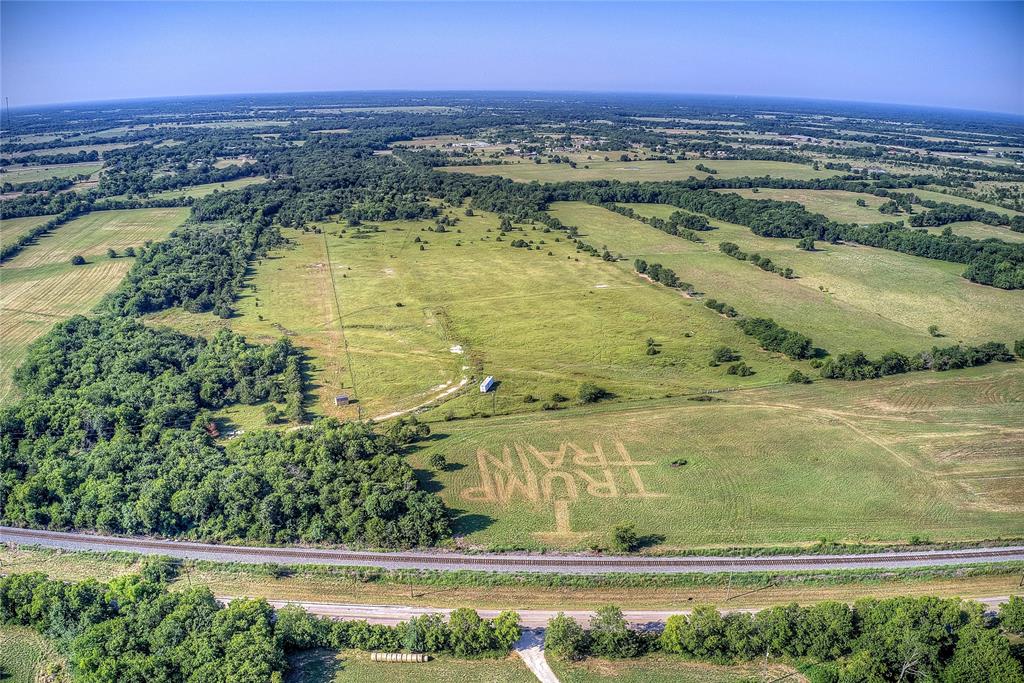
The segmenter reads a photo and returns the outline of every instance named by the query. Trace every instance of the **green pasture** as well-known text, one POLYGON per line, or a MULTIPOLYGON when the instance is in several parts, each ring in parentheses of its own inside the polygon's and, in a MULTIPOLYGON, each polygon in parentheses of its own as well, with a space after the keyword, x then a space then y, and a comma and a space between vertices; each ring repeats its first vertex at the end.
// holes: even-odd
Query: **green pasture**
POLYGON ((915 536, 941 541, 1020 536, 1024 531, 1021 518, 1024 435, 1024 368, 1018 363, 942 374, 927 372, 859 383, 827 382, 716 393, 712 402, 678 398, 634 404, 608 404, 549 413, 434 423, 435 436, 412 458, 428 489, 438 489, 448 505, 459 511, 456 527, 465 545, 580 548, 607 544, 614 524, 633 523, 639 536, 660 550, 701 547, 802 544, 817 541, 905 542, 915 536), (436 473, 427 464, 433 453, 443 453, 450 465, 436 473))
MULTIPOLYGON (((965 266, 871 247, 817 243, 814 253, 796 249, 796 240, 757 237, 747 227, 711 220, 716 229, 702 233, 703 244, 692 243, 602 208, 578 202, 555 203, 550 212, 565 224, 578 226, 587 242, 624 254, 628 260, 617 265, 628 272, 637 256, 673 268, 679 276, 710 297, 729 303, 744 314, 774 318, 779 324, 810 336, 817 345, 833 353, 859 349, 874 355, 893 349, 908 352, 924 350, 936 344, 974 343, 992 340, 1010 342, 1020 337, 1024 306, 1022 294, 972 283, 959 276, 965 266), (774 263, 793 269, 797 277, 791 281, 720 253, 718 243, 731 240, 747 252, 770 257, 774 263), (945 337, 933 339, 927 331, 934 323, 945 337)), ((666 217, 676 209, 669 205, 629 205, 641 214, 666 217)))
POLYGON ((444 405, 454 414, 537 411, 557 393, 574 399, 582 382, 593 382, 624 400, 719 388, 755 386, 781 382, 795 365, 785 359, 759 350, 734 324, 679 293, 641 280, 626 268, 579 252, 561 233, 544 233, 541 226, 521 225, 499 242, 498 217, 482 212, 467 218, 459 209, 460 222, 447 233, 432 232, 433 222, 399 221, 347 229, 336 223, 320 224, 325 233, 286 231, 292 243, 256 265, 230 322, 175 311, 155 319, 199 332, 225 323, 251 338, 269 341, 285 334, 310 352, 319 412, 347 417, 380 416, 417 407, 442 396, 466 379, 466 387, 444 405), (743 378, 726 374, 726 367, 708 367, 713 349, 724 344, 737 350, 757 374, 743 378), (496 392, 482 396, 475 386, 488 374, 500 381, 496 392), (337 393, 359 398, 355 405, 337 409, 331 403, 337 393), (532 249, 511 247, 514 238, 533 241, 532 249), (660 353, 648 356, 646 339, 653 338, 660 353))

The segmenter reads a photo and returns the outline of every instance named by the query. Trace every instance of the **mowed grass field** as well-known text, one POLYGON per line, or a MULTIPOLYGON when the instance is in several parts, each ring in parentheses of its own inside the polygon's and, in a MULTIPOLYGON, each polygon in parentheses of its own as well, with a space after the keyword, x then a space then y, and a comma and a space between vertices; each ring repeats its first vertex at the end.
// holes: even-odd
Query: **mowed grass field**
POLYGON ((0 221, 0 244, 7 244, 14 241, 23 234, 53 218, 52 216, 31 216, 29 217, 11 218, 0 221))
POLYGON ((436 437, 412 457, 428 488, 439 490, 448 505, 460 511, 456 527, 467 545, 577 548, 606 543, 614 524, 630 523, 659 550, 702 547, 802 544, 824 538, 835 541, 899 542, 918 536, 937 541, 1014 537, 1024 534, 1020 510, 1024 502, 1024 366, 1014 363, 940 374, 928 372, 857 383, 825 382, 720 393, 712 403, 675 398, 635 405, 613 404, 561 412, 434 424, 436 437), (452 465, 444 472, 430 474, 426 464, 433 453, 443 453, 452 465))
POLYGON ((0 626, 0 679, 7 683, 67 683, 70 679, 66 672, 67 663, 56 651, 52 644, 32 629, 12 626, 0 626))
POLYGON ((0 182, 23 183, 50 179, 54 177, 63 178, 79 175, 91 175, 100 170, 103 165, 99 162, 50 165, 39 165, 13 166, 7 167, 6 172, 0 175, 0 182))
POLYGON ((759 664, 718 665, 689 661, 667 655, 649 655, 637 659, 625 660, 588 659, 580 662, 569 662, 548 656, 549 663, 561 683, 594 683, 604 681, 615 681, 619 683, 745 683, 756 680, 763 680, 766 673, 773 680, 787 679, 797 683, 808 680, 790 667, 774 663, 767 667, 759 664))
POLYGON ((578 163, 575 169, 564 163, 556 164, 547 163, 537 164, 528 159, 522 160, 517 157, 507 158, 514 163, 503 165, 462 166, 443 167, 437 170, 478 175, 498 175, 522 182, 540 181, 545 182, 601 180, 642 181, 682 180, 690 177, 705 178, 708 174, 695 168, 699 163, 719 172, 716 177, 727 178, 748 176, 757 177, 768 175, 785 178, 800 179, 830 177, 838 173, 823 168, 816 172, 811 166, 787 162, 744 160, 704 160, 698 159, 680 160, 670 164, 665 161, 618 161, 618 153, 609 153, 610 161, 604 161, 603 152, 592 152, 592 160, 586 160, 587 154, 568 154, 578 163))
MULTIPOLYGON (((475 412, 535 412, 557 392, 574 400, 581 382, 594 382, 622 399, 638 399, 718 388, 754 386, 782 382, 795 364, 761 350, 729 321, 673 291, 647 283, 621 267, 581 253, 559 233, 543 233, 540 226, 522 225, 499 242, 499 217, 481 212, 467 218, 459 209, 460 223, 443 234, 431 231, 434 222, 398 221, 360 230, 323 223, 324 234, 286 232, 293 242, 256 266, 229 325, 251 338, 268 341, 285 334, 312 353, 318 412, 346 417, 375 417, 413 408, 455 389, 463 380, 474 385, 448 401, 443 409, 461 417, 475 412), (708 367, 712 351, 723 344, 737 349, 758 374, 744 378, 726 374, 725 367, 708 367), (500 383, 494 395, 480 395, 474 384, 492 374, 500 383), (358 397, 358 404, 336 410, 331 401, 337 393, 358 397), (513 239, 533 240, 535 249, 512 248, 513 239), (654 338, 660 354, 646 354, 646 339, 654 338)), ((174 311, 154 320, 204 333, 226 322, 174 311)))
MULTIPOLYGON (((863 246, 817 243, 815 253, 797 249, 795 240, 757 237, 747 227, 711 220, 716 229, 702 233, 703 245, 665 234, 640 222, 596 206, 578 202, 554 203, 550 212, 565 224, 578 226, 588 242, 629 257, 617 265, 628 272, 637 256, 673 268, 682 280, 693 283, 698 290, 736 307, 742 314, 771 317, 784 326, 810 336, 816 344, 834 354, 859 349, 874 355, 893 349, 909 353, 958 342, 1002 341, 1010 343, 1021 336, 1019 320, 1024 319, 1024 294, 971 283, 960 276, 965 266, 863 246), (744 251, 770 257, 775 264, 793 268, 797 278, 788 280, 721 253, 717 245, 724 241, 735 242, 744 251), (932 338, 926 330, 932 324, 938 325, 944 338, 932 338)), ((666 217, 676 209, 668 205, 629 204, 642 215, 666 217)))
POLYGON ((301 652, 289 658, 289 671, 285 678, 285 683, 376 683, 387 680, 399 680, 408 683, 533 683, 537 680, 519 657, 513 654, 501 659, 479 659, 469 660, 443 656, 435 657, 430 662, 414 664, 372 662, 368 652, 348 650, 338 652, 320 649, 301 652))
POLYGON ((187 208, 156 209, 93 212, 61 226, 24 250, 0 268, 0 308, 3 324, 0 328, 0 400, 6 399, 11 390, 11 374, 31 342, 49 330, 56 322, 92 309, 104 295, 115 287, 131 266, 131 258, 109 259, 105 253, 108 246, 121 252, 127 246, 141 246, 147 240, 159 240, 184 221, 189 213, 187 208), (85 266, 72 266, 69 258, 79 253, 88 260, 85 266))

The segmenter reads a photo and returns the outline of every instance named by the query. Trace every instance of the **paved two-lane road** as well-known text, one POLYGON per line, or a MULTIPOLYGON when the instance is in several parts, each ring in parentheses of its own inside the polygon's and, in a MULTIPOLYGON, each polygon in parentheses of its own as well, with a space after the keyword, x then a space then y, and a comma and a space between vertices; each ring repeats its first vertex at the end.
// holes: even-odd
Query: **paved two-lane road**
POLYGON ((280 547, 232 546, 136 537, 121 537, 0 527, 0 542, 77 551, 118 551, 222 562, 332 565, 373 567, 391 569, 458 570, 575 574, 628 573, 699 573, 861 569, 894 569, 929 566, 945 566, 1024 560, 1024 546, 1013 546, 948 550, 928 550, 836 555, 814 554, 734 557, 710 556, 645 557, 591 555, 462 553, 440 551, 366 552, 294 546, 280 547))

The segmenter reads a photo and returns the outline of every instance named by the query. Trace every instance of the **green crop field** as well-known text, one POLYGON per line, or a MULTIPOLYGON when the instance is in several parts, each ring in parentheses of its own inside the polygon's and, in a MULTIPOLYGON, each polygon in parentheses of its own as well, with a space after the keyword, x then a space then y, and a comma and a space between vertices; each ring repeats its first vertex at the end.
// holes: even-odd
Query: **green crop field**
POLYGON ((695 166, 701 163, 717 171, 720 178, 770 175, 776 177, 799 179, 830 177, 838 172, 823 169, 816 172, 811 166, 787 162, 747 160, 707 160, 691 159, 670 164, 665 161, 618 161, 614 155, 606 162, 600 152, 594 152, 592 160, 586 160, 586 155, 571 155, 577 162, 577 168, 573 169, 568 164, 534 163, 528 159, 508 158, 520 162, 502 165, 464 166, 445 167, 438 170, 479 175, 498 175, 522 182, 538 181, 542 182, 579 181, 606 179, 625 181, 658 181, 686 179, 692 176, 699 178, 708 177, 707 173, 696 170, 695 166))
MULTIPOLYGON (((444 234, 426 231, 433 223, 401 221, 383 223, 380 231, 348 229, 343 235, 339 224, 324 224, 325 234, 288 232, 294 243, 256 266, 230 325, 253 339, 270 340, 286 334, 314 355, 314 382, 318 387, 320 412, 355 418, 356 405, 336 411, 329 401, 337 393, 357 395, 364 418, 413 408, 456 388, 463 380, 475 382, 491 374, 501 382, 495 395, 481 396, 474 386, 445 404, 453 413, 535 411, 556 392, 574 398, 581 382, 592 381, 621 398, 645 398, 713 388, 751 386, 781 382, 795 364, 761 350, 729 321, 676 292, 643 281, 624 268, 581 253, 559 233, 543 233, 538 226, 523 225, 498 243, 498 216, 478 212, 444 234), (707 367, 712 351, 723 344, 736 348, 758 373, 744 378, 726 374, 724 367, 707 367), (510 242, 519 238, 535 242, 535 249, 513 248, 510 242), (646 338, 660 344, 658 355, 646 355, 646 338), (528 395, 540 400, 527 404, 528 395)), ((175 312, 155 317, 156 321, 202 332, 225 323, 210 316, 175 312)))
POLYGON ((66 662, 48 641, 31 629, 11 626, 0 626, 0 679, 6 683, 65 683, 70 680, 66 672, 66 662))
MULTIPOLYGON (((859 349, 874 355, 893 349, 908 352, 925 350, 937 343, 999 341, 1010 342, 1020 336, 1024 302, 1018 293, 974 284, 961 277, 962 265, 862 246, 818 243, 816 252, 797 250, 795 240, 757 237, 746 227, 711 220, 716 229, 700 234, 706 243, 700 245, 668 234, 600 207, 579 203, 556 203, 550 212, 568 225, 578 226, 589 242, 628 257, 617 265, 631 271, 633 259, 639 257, 671 267, 680 277, 711 297, 734 305, 742 314, 772 317, 782 325, 810 336, 817 345, 833 353, 859 349), (748 253, 757 252, 784 267, 792 267, 797 277, 791 281, 720 253, 718 243, 731 240, 748 253), (946 337, 938 340, 929 336, 926 328, 934 323, 946 337)), ((666 217, 675 209, 671 205, 629 205, 641 214, 666 217)))
POLYGON ((466 660, 443 656, 437 657, 426 663, 377 663, 370 661, 369 653, 354 651, 309 650, 291 657, 289 661, 289 670, 284 683, 377 683, 388 680, 400 680, 406 683, 531 683, 537 680, 518 656, 514 654, 502 659, 484 659, 466 660))
POLYGON ((188 208, 173 208, 94 212, 63 225, 26 248, 10 261, 0 266, 0 305, 4 323, 0 330, 0 345, 3 349, 0 371, 0 399, 6 399, 11 389, 10 380, 13 369, 23 358, 27 346, 61 320, 91 310, 103 296, 117 285, 131 266, 131 258, 109 259, 105 253, 108 246, 121 251, 128 246, 140 246, 148 239, 159 240, 184 221, 188 213, 188 208), (87 265, 71 266, 70 257, 78 253, 86 257, 87 265))
POLYGON ((613 524, 633 523, 639 534, 662 548, 798 544, 821 538, 852 541, 904 542, 916 535, 938 541, 1024 534, 1021 518, 1024 435, 1024 366, 1002 365, 946 374, 922 373, 860 383, 820 382, 715 394, 717 401, 701 402, 678 398, 635 405, 611 404, 562 412, 435 424, 436 436, 412 461, 423 469, 428 487, 437 488, 450 506, 462 512, 456 525, 468 544, 583 548, 607 542, 613 524), (427 474, 426 461, 436 451, 444 454, 451 466, 443 473, 427 474))

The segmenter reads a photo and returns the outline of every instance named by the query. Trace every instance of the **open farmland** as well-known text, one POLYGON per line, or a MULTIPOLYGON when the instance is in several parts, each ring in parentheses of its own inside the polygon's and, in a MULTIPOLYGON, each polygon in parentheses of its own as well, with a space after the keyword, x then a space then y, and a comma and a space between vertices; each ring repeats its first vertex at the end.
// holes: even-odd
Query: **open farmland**
MULTIPOLYGON (((556 203, 550 212, 566 224, 578 226, 590 242, 624 254, 628 260, 617 265, 630 271, 634 257, 664 264, 708 296, 735 306, 742 314, 771 317, 784 326, 810 336, 817 345, 835 354, 859 349, 874 355, 893 349, 908 353, 927 349, 936 343, 999 341, 1010 342, 1020 334, 1019 320, 1024 314, 1024 300, 1015 292, 980 286, 961 278, 962 265, 862 246, 817 243, 815 253, 796 249, 796 240, 757 237, 747 227, 711 220, 716 229, 700 233, 706 243, 698 244, 666 234, 640 222, 596 206, 580 203, 556 203), (732 241, 748 253, 758 253, 785 267, 792 267, 797 277, 791 281, 720 253, 718 243, 732 241), (946 339, 932 339, 926 328, 937 324, 946 339)), ((627 205, 643 215, 666 217, 675 210, 671 205, 627 205)))
POLYGON ((14 184, 47 180, 54 177, 65 178, 80 175, 91 175, 100 170, 102 165, 97 162, 80 163, 53 165, 40 165, 12 166, 6 168, 5 172, 0 175, 0 181, 14 183, 14 184))
POLYGON ((442 452, 454 466, 435 476, 448 505, 464 512, 458 522, 467 543, 578 548, 605 541, 614 523, 630 523, 662 548, 798 544, 816 539, 892 542, 920 536, 936 540, 1014 536, 1023 532, 1019 515, 1024 467, 1018 455, 1024 447, 1024 367, 1002 365, 948 374, 924 373, 860 383, 830 382, 722 393, 712 403, 673 398, 640 406, 605 405, 593 410, 437 424, 439 435, 414 459, 422 465, 433 452, 442 452))
MULTIPOLYGON (((673 291, 645 282, 621 267, 581 253, 559 233, 543 233, 539 226, 520 225, 499 243, 498 216, 479 212, 443 234, 433 232, 431 222, 396 221, 382 224, 380 228, 346 229, 336 224, 323 224, 324 234, 288 232, 294 245, 274 252, 257 267, 241 297, 231 327, 255 339, 268 341, 286 334, 313 353, 319 412, 356 417, 355 405, 337 411, 329 404, 335 394, 346 393, 358 398, 363 417, 410 409, 448 393, 462 383, 493 374, 501 383, 495 395, 483 396, 474 387, 444 404, 453 413, 536 411, 556 393, 573 398, 582 382, 594 382, 622 399, 644 398, 716 388, 780 383, 796 364, 760 350, 729 321, 673 291), (708 367, 712 351, 723 344, 738 350, 758 373, 744 378, 726 374, 725 367, 708 367), (661 353, 647 356, 645 339, 653 337, 661 353), (534 250, 510 246, 517 238, 534 241, 534 250)), ((207 330, 221 323, 211 316, 173 312, 154 318, 185 329, 207 330)))
POLYGON ((6 272, 43 265, 62 264, 77 254, 89 260, 93 257, 105 256, 107 248, 112 248, 119 251, 129 246, 140 246, 148 240, 159 239, 183 223, 188 214, 188 208, 158 208, 103 211, 97 211, 78 218, 56 229, 3 266, 6 272))
POLYGON ((690 177, 705 178, 710 175, 695 168, 699 163, 718 171, 717 177, 726 178, 769 175, 776 177, 799 179, 823 178, 837 174, 833 171, 822 169, 816 172, 811 166, 787 162, 747 160, 681 160, 670 163, 663 161, 619 161, 613 157, 606 162, 600 154, 595 152, 593 160, 578 159, 576 169, 565 163, 549 163, 536 164, 531 161, 511 157, 516 163, 497 165, 465 166, 451 166, 438 169, 443 171, 481 175, 497 175, 523 182, 539 181, 544 182, 603 180, 638 181, 684 180, 690 177))
POLYGON ((0 221, 0 244, 5 244, 13 242, 20 236, 28 232, 32 229, 50 220, 53 216, 28 216, 30 217, 13 218, 0 221))
POLYGON ((121 250, 129 246, 142 246, 145 241, 160 239, 185 220, 187 209, 175 208, 95 212, 79 218, 55 230, 0 267, 0 309, 3 313, 4 324, 0 330, 0 345, 4 349, 0 371, 0 398, 6 398, 11 390, 10 380, 13 369, 24 356, 27 346, 61 320, 91 310, 103 296, 118 284, 131 265, 131 258, 110 259, 106 255, 107 247, 121 250), (69 259, 77 253, 87 257, 86 265, 72 266, 69 259))

